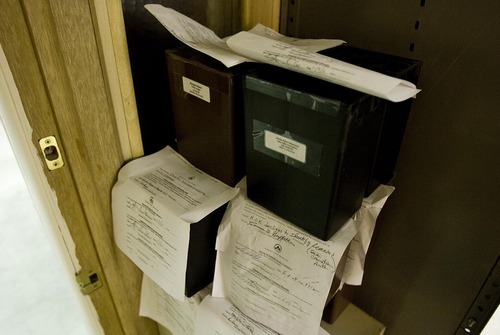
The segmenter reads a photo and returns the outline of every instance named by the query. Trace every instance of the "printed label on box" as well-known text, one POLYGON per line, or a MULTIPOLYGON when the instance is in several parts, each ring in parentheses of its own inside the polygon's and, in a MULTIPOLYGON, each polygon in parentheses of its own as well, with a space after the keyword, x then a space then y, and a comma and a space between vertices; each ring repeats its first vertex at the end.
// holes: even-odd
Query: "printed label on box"
POLYGON ((195 96, 205 101, 210 103, 210 88, 207 86, 199 83, 195 81, 183 76, 182 78, 183 84, 183 90, 187 93, 195 96))
POLYGON ((254 150, 301 170, 319 178, 321 166, 321 160, 323 148, 321 144, 292 132, 255 119, 253 121, 252 139, 254 150))
POLYGON ((270 149, 280 153, 304 163, 306 162, 306 153, 307 149, 306 145, 292 139, 266 130, 265 133, 265 146, 270 149))

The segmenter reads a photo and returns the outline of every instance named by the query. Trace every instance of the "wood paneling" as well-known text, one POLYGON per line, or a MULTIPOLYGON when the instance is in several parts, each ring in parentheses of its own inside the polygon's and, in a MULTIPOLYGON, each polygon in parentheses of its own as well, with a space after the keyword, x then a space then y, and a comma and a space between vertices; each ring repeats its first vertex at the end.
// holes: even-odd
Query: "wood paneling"
POLYGON ((140 130, 136 103, 129 58, 122 8, 120 0, 111 0, 107 1, 90 1, 96 35, 98 51, 101 58, 101 63, 105 71, 104 78, 106 82, 117 122, 120 141, 125 160, 142 156, 144 155, 143 145, 140 130))
POLYGON ((242 24, 241 30, 248 30, 252 28, 259 23, 271 28, 276 31, 279 31, 280 17, 280 8, 281 0, 242 0, 242 24))
POLYGON ((54 134, 58 139, 67 166, 52 172, 46 171, 46 176, 58 199, 58 205, 76 244, 76 252, 80 265, 75 264, 75 272, 79 268, 96 270, 100 275, 105 285, 90 295, 98 313, 101 323, 107 334, 157 334, 157 326, 153 321, 138 316, 141 273, 114 245, 111 210, 111 189, 124 159, 119 139, 114 113, 96 38, 90 3, 86 1, 24 1, 7 0, 0 3, 0 39, 20 93, 27 117, 33 130, 33 145, 40 138, 54 134))

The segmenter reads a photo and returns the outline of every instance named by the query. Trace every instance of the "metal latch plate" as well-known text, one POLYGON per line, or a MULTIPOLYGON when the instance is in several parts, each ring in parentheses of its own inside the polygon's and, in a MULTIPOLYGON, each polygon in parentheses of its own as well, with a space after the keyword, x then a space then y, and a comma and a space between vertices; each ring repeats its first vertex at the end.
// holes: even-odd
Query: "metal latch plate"
POLYGON ((39 140, 39 145, 40 147, 47 166, 50 171, 60 168, 64 166, 64 162, 62 158, 61 153, 56 138, 53 136, 49 136, 39 140))
POLYGON ((82 271, 75 275, 78 283, 80 287, 81 292, 85 295, 89 295, 90 294, 102 286, 102 282, 99 275, 94 271, 91 270, 87 271, 82 271))

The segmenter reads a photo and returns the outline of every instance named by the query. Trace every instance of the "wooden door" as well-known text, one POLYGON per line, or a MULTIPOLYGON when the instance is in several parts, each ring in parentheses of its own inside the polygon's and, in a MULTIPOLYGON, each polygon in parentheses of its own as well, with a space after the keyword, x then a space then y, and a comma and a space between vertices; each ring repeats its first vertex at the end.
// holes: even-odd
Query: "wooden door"
POLYGON ((138 317, 141 273, 116 246, 113 239, 111 204, 111 192, 118 170, 126 160, 141 155, 140 135, 131 140, 130 135, 138 130, 132 90, 126 64, 126 53, 116 52, 123 49, 123 39, 116 39, 124 29, 120 24, 121 4, 116 0, 103 2, 98 0, 2 0, 0 4, 0 40, 20 96, 25 114, 32 132, 31 143, 37 148, 39 139, 52 135, 57 138, 65 166, 50 172, 46 167, 40 151, 37 158, 50 186, 55 194, 60 212, 64 218, 75 246, 68 245, 68 250, 73 248, 78 262, 74 264, 75 271, 95 270, 104 286, 89 294, 105 334, 157 334, 157 325, 149 319, 138 317))

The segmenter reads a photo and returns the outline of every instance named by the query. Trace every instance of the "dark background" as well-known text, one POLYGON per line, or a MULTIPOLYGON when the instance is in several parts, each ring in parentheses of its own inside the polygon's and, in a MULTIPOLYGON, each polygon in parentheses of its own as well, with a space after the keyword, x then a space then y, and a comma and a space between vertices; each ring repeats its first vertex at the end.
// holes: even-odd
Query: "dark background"
POLYGON ((499 257, 500 233, 498 192, 500 185, 500 1, 448 1, 332 0, 295 1, 289 10, 288 25, 282 27, 288 34, 306 38, 340 38, 355 46, 422 60, 423 64, 418 86, 422 91, 414 102, 398 163, 394 183, 396 190, 382 211, 368 255, 363 285, 356 291, 355 303, 388 326, 385 334, 455 334, 472 304, 471 313, 477 320, 486 314, 487 298, 481 306, 472 305, 476 295, 487 296, 498 304, 498 289, 478 293, 499 257))
MULTIPOLYGON (((498 194, 500 184, 500 1, 352 0, 327 0, 283 1, 281 33, 304 38, 341 38, 353 46, 423 60, 423 65, 418 85, 422 90, 413 104, 394 179, 395 190, 380 215, 366 262, 364 284, 355 291, 354 302, 387 326, 386 334, 454 334, 470 315, 480 321, 487 318, 491 312, 487 306, 498 304, 498 291, 481 290, 498 259, 500 238, 498 194), (482 304, 474 304, 477 297, 482 304)), ((169 144, 175 147, 175 136, 168 97, 168 85, 163 50, 180 45, 143 8, 144 3, 155 2, 171 7, 210 27, 222 37, 237 31, 238 18, 230 15, 237 12, 238 1, 223 1, 215 8, 206 1, 123 1, 125 20, 145 153, 152 153, 169 144)))

